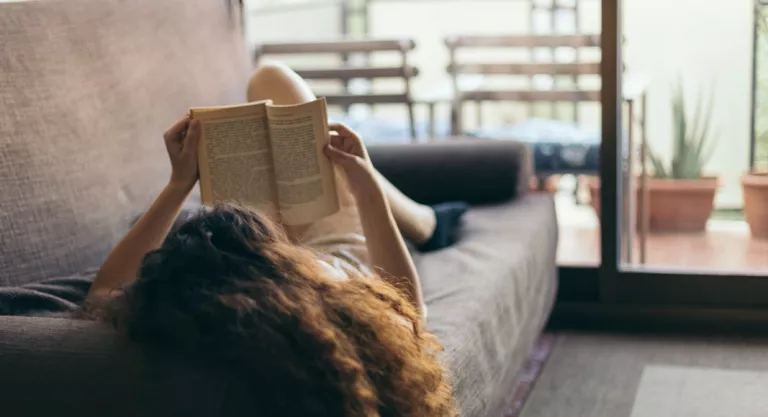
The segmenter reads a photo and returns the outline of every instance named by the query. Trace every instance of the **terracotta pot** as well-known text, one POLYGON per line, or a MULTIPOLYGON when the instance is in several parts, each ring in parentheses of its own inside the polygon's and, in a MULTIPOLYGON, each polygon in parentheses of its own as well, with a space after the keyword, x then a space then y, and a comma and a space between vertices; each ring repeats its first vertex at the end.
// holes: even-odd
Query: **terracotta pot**
POLYGON ((747 223, 748 222, 752 236, 756 238, 764 239, 768 239, 768 172, 746 174, 741 177, 744 199, 744 210, 747 223))
POLYGON ((706 224, 713 210, 715 194, 718 186, 718 179, 714 177, 705 177, 698 179, 673 179, 649 178, 649 205, 650 229, 654 231, 671 232, 703 232, 706 228, 706 224))
MULTIPOLYGON (((717 177, 706 177, 694 180, 651 178, 647 180, 648 187, 649 227, 651 231, 666 232, 699 232, 704 231, 714 205, 714 199, 718 184, 717 177)), ((599 182, 593 180, 590 186, 592 205, 599 217, 600 213, 599 182)), ((639 193, 634 200, 639 202, 639 193)), ((640 215, 638 206, 637 219, 640 215)), ((635 182, 639 184, 639 179, 635 182)))
MULTIPOLYGON (((596 177, 585 177, 585 183, 589 189, 590 195, 590 204, 594 210, 599 220, 601 213, 600 180, 596 177)), ((638 218, 640 212, 638 207, 636 207, 636 219, 638 219, 638 228, 639 226, 639 216, 638 218)), ((639 202, 639 194, 637 194, 635 202, 639 202)))

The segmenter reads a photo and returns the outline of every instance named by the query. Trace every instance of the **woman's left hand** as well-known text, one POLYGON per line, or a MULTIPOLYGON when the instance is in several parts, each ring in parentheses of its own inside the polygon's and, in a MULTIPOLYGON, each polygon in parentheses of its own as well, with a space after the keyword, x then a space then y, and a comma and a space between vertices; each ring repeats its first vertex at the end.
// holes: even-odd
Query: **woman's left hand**
POLYGON ((325 149, 325 153, 333 163, 343 169, 348 181, 352 193, 357 197, 366 192, 377 189, 377 184, 374 169, 371 163, 365 146, 358 134, 345 125, 340 123, 333 123, 329 125, 330 134, 330 142, 325 149))
POLYGON ((188 117, 184 117, 171 127, 164 135, 164 140, 171 164, 172 170, 170 184, 174 186, 178 186, 188 191, 192 189, 198 180, 198 145, 201 134, 200 122, 196 120, 190 120, 188 117))

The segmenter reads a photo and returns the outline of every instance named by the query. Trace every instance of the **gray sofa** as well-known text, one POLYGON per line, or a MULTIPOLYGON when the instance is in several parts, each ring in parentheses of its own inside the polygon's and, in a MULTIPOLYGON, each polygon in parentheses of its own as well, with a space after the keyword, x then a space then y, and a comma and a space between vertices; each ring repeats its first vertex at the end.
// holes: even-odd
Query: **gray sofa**
MULTIPOLYGON (((100 262, 162 186, 169 173, 160 133, 190 106, 242 102, 249 66, 238 25, 239 17, 220 0, 88 0, 40 1, 0 4, 0 199, 0 286, 51 301, 52 309, 64 315, 80 301, 88 286, 88 270, 100 262)), ((453 374, 456 396, 462 415, 472 417, 499 416, 517 376, 547 318, 555 294, 557 229, 553 203, 550 197, 524 194, 532 171, 529 149, 518 143, 473 140, 414 146, 371 147, 374 164, 407 194, 420 201, 466 200, 474 205, 466 217, 460 242, 449 249, 416 257, 430 314, 428 327, 445 345, 444 359, 453 374)), ((0 416, 234 416, 259 414, 241 405, 246 395, 227 382, 227 376, 200 365, 142 350, 118 337, 109 325, 23 311, 6 299, 0 322, 0 416)))

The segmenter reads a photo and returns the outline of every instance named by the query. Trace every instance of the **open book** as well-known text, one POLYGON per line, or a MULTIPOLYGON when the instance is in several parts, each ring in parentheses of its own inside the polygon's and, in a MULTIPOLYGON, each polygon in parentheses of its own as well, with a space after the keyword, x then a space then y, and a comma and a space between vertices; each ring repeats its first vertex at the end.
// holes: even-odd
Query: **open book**
POLYGON ((190 118, 200 120, 202 132, 199 148, 199 168, 202 202, 207 205, 219 202, 234 202, 255 208, 287 225, 307 224, 336 212, 339 208, 334 168, 322 151, 329 139, 326 104, 324 98, 299 105, 277 106, 267 101, 230 106, 190 109, 190 118))

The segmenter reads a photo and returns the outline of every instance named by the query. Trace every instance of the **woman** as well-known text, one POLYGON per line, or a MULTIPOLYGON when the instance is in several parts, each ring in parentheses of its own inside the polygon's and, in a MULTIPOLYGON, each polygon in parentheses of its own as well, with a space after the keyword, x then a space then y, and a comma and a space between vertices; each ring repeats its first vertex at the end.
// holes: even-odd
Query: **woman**
MULTIPOLYGON (((342 211, 314 224, 287 228, 246 209, 224 205, 203 212, 170 231, 185 201, 198 179, 197 146, 200 135, 199 122, 182 119, 164 134, 172 168, 171 179, 154 203, 110 254, 95 279, 86 305, 97 306, 109 300, 105 315, 136 342, 211 361, 248 389, 255 415, 308 416, 443 416, 455 414, 445 373, 434 355, 439 347, 423 328, 423 302, 418 275, 400 232, 427 250, 450 244, 464 207, 461 203, 433 208, 411 201, 374 170, 360 137, 343 125, 331 124, 331 142, 324 152, 343 174, 340 196, 342 211)), ((278 64, 261 67, 249 81, 248 101, 271 99, 277 104, 294 104, 315 98, 297 74, 278 64)))

